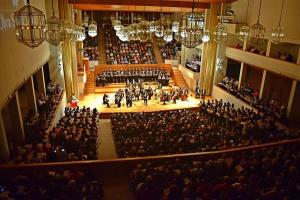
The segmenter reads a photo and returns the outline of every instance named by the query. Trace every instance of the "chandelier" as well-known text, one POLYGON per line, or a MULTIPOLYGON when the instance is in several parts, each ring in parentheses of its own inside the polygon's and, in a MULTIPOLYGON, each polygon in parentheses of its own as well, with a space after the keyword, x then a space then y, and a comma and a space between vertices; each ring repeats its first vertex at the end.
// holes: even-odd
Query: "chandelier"
POLYGON ((52 16, 47 19, 46 22, 45 39, 47 42, 55 46, 58 46, 62 41, 62 34, 61 34, 63 30, 63 26, 62 22, 59 18, 55 16, 53 2, 53 0, 52 1, 52 16))
POLYGON ((88 34, 89 36, 94 37, 97 35, 97 24, 95 20, 93 20, 93 10, 92 12, 92 18, 90 23, 88 27, 88 34))
POLYGON ((22 43, 27 46, 34 48, 38 46, 44 41, 45 17, 44 13, 38 9, 29 5, 29 0, 27 0, 27 5, 24 6, 15 12, 14 13, 14 17, 16 36, 18 42, 22 43))
POLYGON ((86 12, 84 12, 84 16, 82 22, 82 26, 86 28, 87 26, 88 28, 89 19, 88 14, 87 16, 86 12))
POLYGON ((163 38, 166 43, 167 41, 167 43, 172 41, 173 39, 173 34, 172 30, 168 29, 167 29, 164 34, 163 38))
POLYGON ((77 41, 83 41, 86 37, 85 32, 85 28, 81 26, 76 25, 74 29, 75 29, 74 32, 74 39, 77 41))
POLYGON ((260 13, 262 4, 262 0, 260 0, 259 12, 258 14, 257 23, 251 26, 250 27, 250 39, 252 43, 257 43, 260 41, 258 40, 264 39, 265 33, 265 28, 262 24, 261 25, 259 21, 260 19, 260 13))
POLYGON ((182 44, 188 48, 193 48, 201 44, 202 42, 202 38, 204 22, 204 18, 202 14, 195 12, 194 11, 194 0, 193 0, 192 9, 192 11, 187 13, 182 16, 182 21, 181 19, 182 25, 182 27, 180 32, 182 44))
MULTIPOLYGON (((245 25, 242 26, 242 28, 241 26, 238 34, 238 38, 243 41, 248 39, 250 30, 250 27, 245 25)), ((246 19, 246 23, 248 20, 248 14, 249 4, 249 0, 248 0, 247 6, 246 19)))
POLYGON ((272 41, 275 45, 276 44, 280 43, 283 39, 285 35, 283 27, 281 27, 281 22, 283 10, 284 4, 284 0, 282 0, 281 14, 280 15, 278 26, 274 28, 272 28, 271 37, 271 43, 272 41))
POLYGON ((202 41, 205 42, 205 43, 210 41, 210 32, 208 30, 204 30, 203 33, 202 37, 202 41))
POLYGON ((176 33, 179 32, 180 24, 178 21, 174 21, 173 23, 172 21, 172 32, 176 33))
POLYGON ((214 34, 214 38, 215 42, 219 43, 222 42, 226 41, 227 39, 227 34, 228 36, 227 29, 224 24, 223 21, 223 2, 221 5, 220 22, 217 24, 213 33, 214 34))

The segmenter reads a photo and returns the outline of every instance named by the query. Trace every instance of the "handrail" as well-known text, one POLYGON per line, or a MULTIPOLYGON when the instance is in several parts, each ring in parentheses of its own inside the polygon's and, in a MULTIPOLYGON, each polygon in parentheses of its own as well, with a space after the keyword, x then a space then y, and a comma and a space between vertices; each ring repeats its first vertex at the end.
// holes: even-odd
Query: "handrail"
POLYGON ((41 163, 27 164, 8 164, 0 165, 0 170, 11 169, 37 168, 42 167, 40 168, 51 167, 59 167, 78 166, 82 166, 108 164, 127 162, 127 163, 136 162, 155 161, 179 158, 187 158, 185 159, 192 158, 202 156, 209 156, 221 154, 226 154, 254 150, 262 148, 271 147, 280 145, 295 144, 300 144, 300 138, 296 139, 286 140, 281 141, 249 146, 229 149, 206 152, 191 153, 177 154, 168 155, 152 156, 141 157, 127 158, 114 159, 100 160, 78 161, 66 162, 41 163))

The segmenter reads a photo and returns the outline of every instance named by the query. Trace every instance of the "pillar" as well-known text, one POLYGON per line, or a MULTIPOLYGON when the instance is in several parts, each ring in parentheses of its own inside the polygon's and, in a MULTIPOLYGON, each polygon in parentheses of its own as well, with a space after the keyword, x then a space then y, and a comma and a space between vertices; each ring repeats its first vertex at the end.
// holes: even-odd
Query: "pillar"
POLYGON ((3 123, 4 131, 6 134, 7 140, 15 142, 17 144, 22 144, 25 138, 23 123, 19 102, 18 92, 15 92, 14 96, 12 97, 11 98, 7 105, 2 109, 1 114, 1 120, 3 123))
POLYGON ((270 54, 271 48, 271 44, 272 44, 270 39, 269 39, 267 44, 266 55, 267 56, 271 55, 270 54))
POLYGON ((7 161, 8 160, 10 155, 7 139, 4 125, 2 117, 2 114, 0 114, 0 163, 3 162, 7 161))
MULTIPOLYGON (((206 93, 207 95, 211 95, 213 85, 215 68, 216 59, 216 55, 217 45, 211 35, 211 38, 209 42, 203 44, 203 51, 204 51, 203 55, 204 55, 202 59, 204 59, 202 69, 200 75, 200 79, 203 83, 201 87, 206 89, 206 93)), ((217 12, 219 9, 220 4, 218 4, 212 3, 210 9, 206 10, 207 14, 206 19, 206 29, 211 33, 213 32, 214 28, 217 24, 217 12)))
POLYGON ((243 82, 244 84, 247 72, 247 65, 246 67, 245 63, 242 62, 241 65, 239 77, 239 83, 238 88, 239 90, 242 84, 243 82))
POLYGON ((264 70, 263 73, 261 84, 260 90, 259 99, 261 99, 263 95, 265 83, 266 80, 267 70, 264 70))
POLYGON ((27 82, 25 84, 26 94, 27 102, 29 110, 33 110, 36 115, 38 111, 37 110, 36 99, 34 85, 33 81, 33 77, 31 76, 27 82))
MULTIPOLYGON (((69 97, 73 94, 78 97, 78 93, 77 72, 77 68, 76 49, 75 42, 70 40, 66 40, 62 45, 63 68, 64 72, 65 85, 66 93, 67 97, 69 97)), ((68 21, 74 23, 73 18, 73 6, 69 4, 67 0, 61 0, 58 5, 60 18, 68 21)))
POLYGON ((295 80, 294 79, 292 85, 291 89, 288 103, 287 107, 287 111, 286 115, 288 119, 290 116, 293 103, 295 95, 295 93, 297 85, 297 81, 295 80))

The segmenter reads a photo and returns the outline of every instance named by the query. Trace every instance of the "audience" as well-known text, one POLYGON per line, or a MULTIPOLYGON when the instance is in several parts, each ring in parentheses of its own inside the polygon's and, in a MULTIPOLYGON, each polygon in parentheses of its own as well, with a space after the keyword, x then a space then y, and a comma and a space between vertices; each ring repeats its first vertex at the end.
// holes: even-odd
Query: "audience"
POLYGON ((214 199, 227 200, 231 199, 244 200, 251 200, 255 199, 272 200, 278 199, 293 200, 300 199, 300 190, 299 186, 300 174, 299 168, 300 160, 299 146, 282 146, 237 153, 230 155, 225 155, 219 154, 213 158, 199 159, 195 159, 192 161, 182 161, 177 159, 155 164, 152 163, 140 164, 133 170, 130 176, 130 189, 134 192, 136 200, 150 200, 154 199, 181 200, 187 199, 192 200, 200 199, 205 200, 214 199))
POLYGON ((55 111, 62 97, 61 98, 63 91, 59 84, 56 85, 50 82, 47 86, 47 92, 46 90, 47 96, 42 93, 38 96, 37 103, 38 112, 37 116, 33 110, 29 111, 29 112, 24 121, 24 127, 25 131, 28 141, 35 141, 39 140, 38 135, 35 133, 40 133, 48 129, 52 120, 55 116, 55 111))
POLYGON ((106 41, 105 42, 106 52, 107 64, 153 64, 157 63, 155 56, 153 52, 152 45, 150 42, 147 42, 143 43, 139 41, 134 41, 124 42, 120 41, 113 31, 110 31, 106 30, 105 33, 105 37, 106 41))
POLYGON ((99 60, 98 41, 97 43, 98 37, 91 37, 87 36, 87 37, 83 42, 83 53, 84 57, 87 57, 91 61, 99 60))
POLYGON ((295 138, 299 136, 299 132, 293 132, 286 129, 282 129, 278 127, 273 119, 264 117, 263 113, 256 114, 254 111, 243 107, 238 109, 234 109, 234 105, 229 103, 225 103, 221 100, 219 101, 215 100, 206 102, 201 101, 200 107, 200 111, 188 110, 179 110, 155 112, 123 113, 117 113, 112 115, 112 129, 115 141, 117 152, 120 157, 128 157, 143 156, 158 155, 182 153, 208 151, 231 148, 269 142, 277 141, 290 138, 295 138))
POLYGON ((229 92, 247 103, 248 103, 255 108, 258 109, 259 112, 263 112, 265 115, 274 117, 279 120, 284 121, 285 119, 286 109, 284 105, 279 101, 274 99, 271 96, 269 99, 265 98, 259 99, 259 91, 254 89, 248 84, 242 85, 238 90, 238 81, 233 79, 234 78, 225 77, 218 85, 229 92))
POLYGON ((104 194, 101 180, 95 178, 94 174, 88 172, 63 170, 65 171, 46 171, 32 172, 31 176, 20 174, 10 178, 10 180, 3 182, 4 180, 0 180, 1 187, 2 191, 0 193, 0 199, 8 199, 25 200, 29 199, 38 200, 46 200, 55 199, 66 200, 70 199, 75 200, 84 200, 82 199, 91 200, 96 199, 98 200, 103 199, 104 194))
POLYGON ((167 43, 160 47, 160 51, 161 55, 164 60, 169 59, 170 59, 174 60, 177 54, 178 50, 178 46, 180 46, 180 43, 178 41, 174 40, 171 40, 173 41, 167 43))
POLYGON ((83 107, 82 109, 65 107, 65 116, 62 117, 54 128, 49 132, 48 130, 39 132, 33 132, 34 140, 28 139, 24 145, 22 146, 11 145, 11 150, 10 148, 12 162, 17 163, 29 163, 52 162, 67 161, 96 159, 97 134, 98 126, 99 114, 97 110, 83 107))

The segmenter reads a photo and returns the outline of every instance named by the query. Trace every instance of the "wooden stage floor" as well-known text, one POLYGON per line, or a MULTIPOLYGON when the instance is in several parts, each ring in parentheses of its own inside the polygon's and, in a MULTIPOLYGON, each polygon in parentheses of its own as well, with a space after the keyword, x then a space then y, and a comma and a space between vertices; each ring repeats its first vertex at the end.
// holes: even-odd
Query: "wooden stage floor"
MULTIPOLYGON (((153 97, 151 100, 148 100, 148 106, 144 105, 144 100, 134 101, 132 107, 126 107, 126 102, 124 97, 122 101, 122 105, 119 109, 114 103, 114 93, 112 92, 107 91, 108 97, 109 95, 109 99, 110 109, 109 107, 108 109, 106 105, 103 105, 103 100, 102 102, 103 96, 104 94, 95 93, 93 94, 85 94, 80 96, 79 101, 79 105, 80 107, 84 106, 92 108, 96 108, 102 113, 107 113, 107 114, 111 113, 122 112, 149 112, 167 110, 181 109, 192 108, 198 107, 200 100, 201 99, 196 99, 193 94, 190 93, 187 101, 185 101, 177 100, 176 104, 175 104, 171 101, 166 103, 164 106, 162 101, 161 103, 158 99, 156 101, 153 97)), ((206 97, 205 100, 210 99, 212 98, 210 97, 206 97)))

